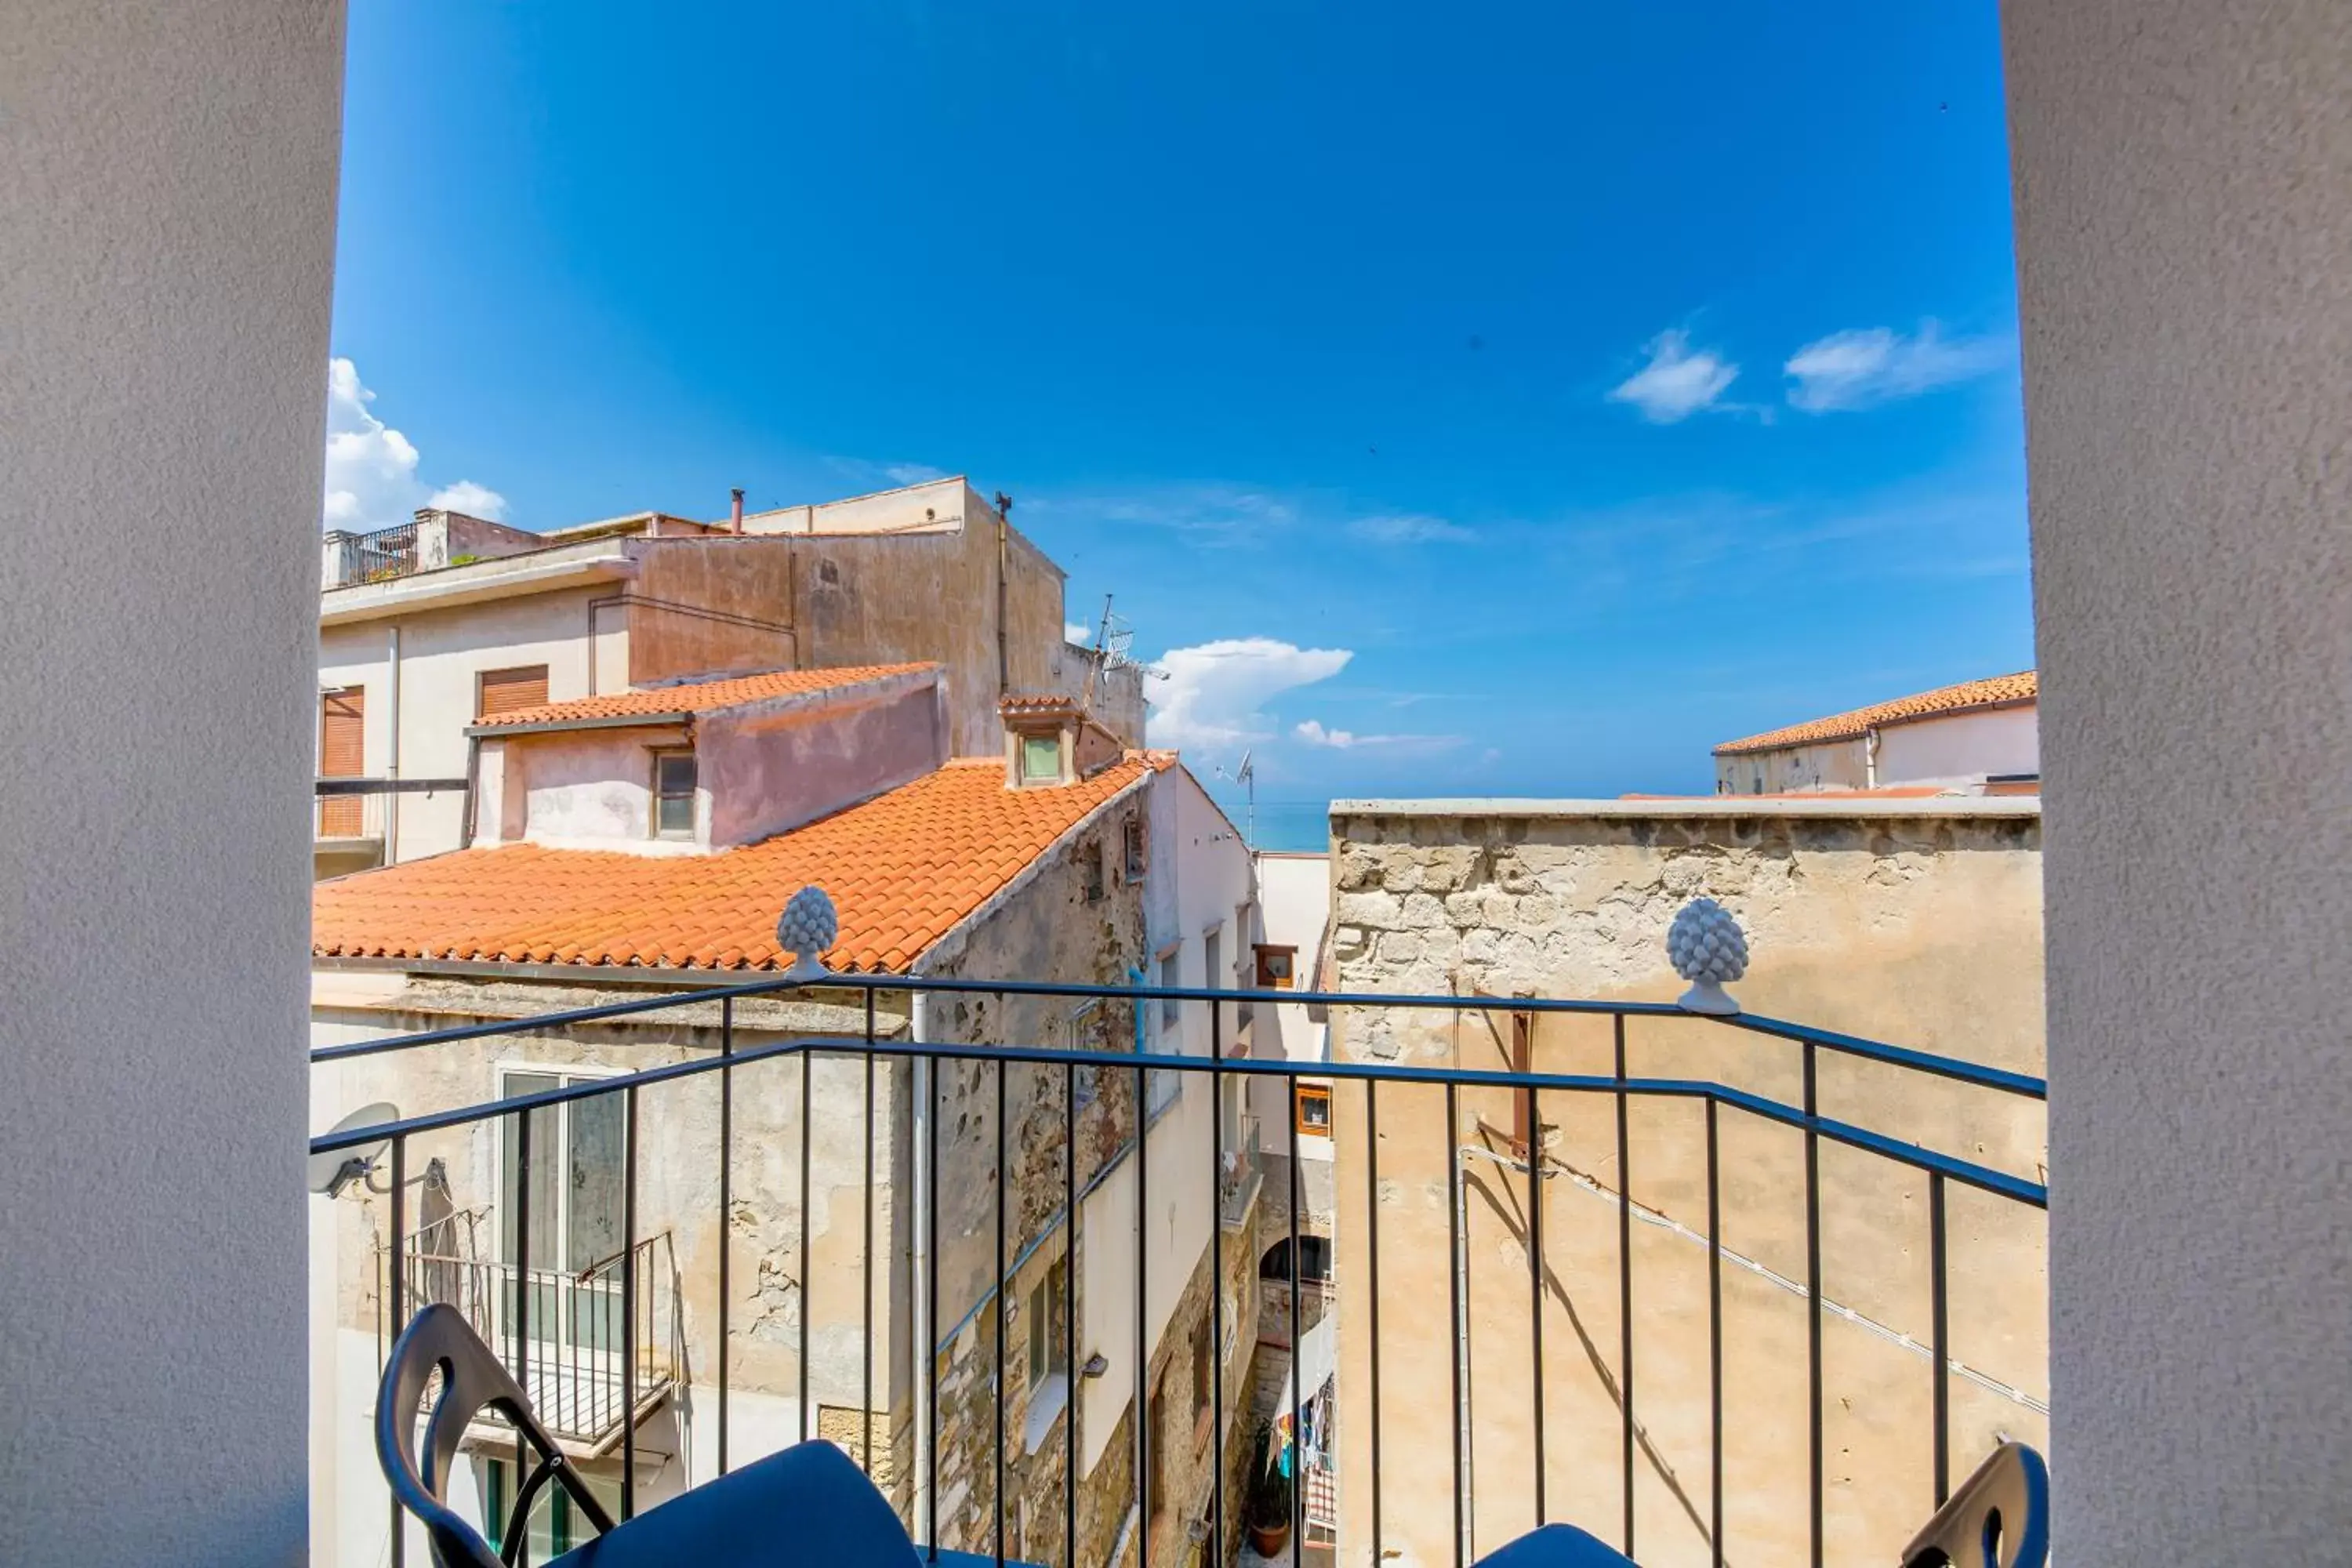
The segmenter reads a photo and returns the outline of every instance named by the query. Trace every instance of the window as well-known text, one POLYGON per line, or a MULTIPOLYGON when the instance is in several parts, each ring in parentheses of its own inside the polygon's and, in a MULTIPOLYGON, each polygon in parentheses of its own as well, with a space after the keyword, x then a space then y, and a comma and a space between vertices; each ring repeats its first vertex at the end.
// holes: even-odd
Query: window
POLYGON ((1301 1135, 1328 1136, 1331 1130, 1331 1090, 1328 1085, 1308 1085, 1301 1083, 1297 1091, 1297 1130, 1301 1135))
POLYGON ((548 666, 541 665, 481 671, 478 677, 478 713, 483 720, 544 705, 549 701, 548 666))
MULTIPOLYGON (((1181 986, 1181 945, 1168 950, 1159 957, 1159 984, 1162 988, 1173 989, 1181 986)), ((1180 998, 1163 996, 1159 1003, 1158 1031, 1163 1035, 1173 1035, 1181 1026, 1181 1005, 1180 998)))
POLYGON ((663 838, 690 838, 694 836, 697 787, 697 762, 692 752, 658 752, 655 757, 655 836, 663 838))
POLYGON ((1022 735, 1019 743, 1019 768, 1021 782, 1024 784, 1058 783, 1061 777, 1061 742, 1057 733, 1022 735))
POLYGON ((1165 1403, 1164 1367, 1160 1377, 1154 1381, 1148 1405, 1148 1432, 1150 1456, 1145 1500, 1145 1511, 1149 1529, 1157 1531, 1166 1510, 1170 1464, 1165 1403))
POLYGON ((1204 932, 1204 987, 1213 990, 1225 988, 1225 980, 1221 973, 1223 927, 1219 926, 1204 932))
POLYGON ((1257 989, 1286 989, 1294 987, 1297 947, 1293 945, 1258 943, 1254 949, 1255 963, 1255 984, 1257 989))
POLYGON ((1063 1314, 1067 1281, 1067 1265, 1066 1258, 1051 1264, 1043 1279, 1031 1289, 1027 1305, 1029 1322, 1029 1381, 1034 1389, 1049 1376, 1066 1373, 1067 1363, 1067 1334, 1063 1314))
POLYGON ((1078 857, 1085 887, 1085 897, 1087 902, 1098 901, 1106 897, 1107 891, 1104 874, 1102 847, 1099 843, 1089 843, 1080 848, 1078 857))
POLYGON ((1129 881, 1141 881, 1148 874, 1148 826, 1140 816, 1129 817, 1124 825, 1123 833, 1125 876, 1129 881))
MULTIPOLYGON (((1096 1032, 1099 1025, 1100 999, 1089 999, 1077 1006, 1062 1021, 1055 1044, 1063 1049, 1082 1050, 1097 1048, 1096 1032)), ((1074 1069, 1073 1079, 1076 1110, 1082 1112, 1096 1101, 1098 1093, 1097 1068, 1090 1065, 1079 1065, 1074 1069)))

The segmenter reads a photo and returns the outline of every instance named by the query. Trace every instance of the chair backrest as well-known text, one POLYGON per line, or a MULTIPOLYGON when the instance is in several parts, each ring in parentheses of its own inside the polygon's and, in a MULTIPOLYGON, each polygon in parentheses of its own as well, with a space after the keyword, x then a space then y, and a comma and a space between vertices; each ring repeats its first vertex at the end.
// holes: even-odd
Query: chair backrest
POLYGON ((2046 1465, 2037 1452, 2025 1445, 2011 1442, 2001 1444, 1952 1495, 1904 1551, 1903 1568, 2044 1568, 2049 1555, 2049 1481, 2046 1465))
POLYGON ((600 1533, 614 1529, 610 1517, 574 1473, 553 1440, 536 1419, 520 1387, 454 1307, 437 1302, 420 1310, 394 1343, 381 1383, 376 1418, 376 1444, 381 1466, 399 1506, 425 1525, 436 1568, 508 1568, 516 1561, 533 1500, 551 1478, 562 1485, 600 1533), (481 1535, 445 1503, 443 1493, 463 1435, 472 1419, 486 1408, 504 1415, 537 1454, 537 1461, 516 1492, 509 1515, 504 1551, 495 1556, 481 1535), (420 1409, 436 1372, 440 1375, 440 1394, 427 1413, 421 1455, 414 1449, 420 1409))

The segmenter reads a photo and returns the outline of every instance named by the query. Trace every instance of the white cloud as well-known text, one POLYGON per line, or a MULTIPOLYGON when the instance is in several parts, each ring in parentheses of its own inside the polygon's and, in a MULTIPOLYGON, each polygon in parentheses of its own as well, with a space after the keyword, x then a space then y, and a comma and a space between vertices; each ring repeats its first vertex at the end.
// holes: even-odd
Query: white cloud
POLYGON ((1292 733, 1299 740, 1310 745, 1342 750, 1363 748, 1397 748, 1422 751, 1440 751, 1461 744, 1460 736, 1423 734, 1360 734, 1342 729, 1328 728, 1312 718, 1295 725, 1292 733))
POLYGON ((1660 333, 1646 345, 1650 362, 1607 395, 1610 401, 1632 404, 1652 423, 1673 423, 1712 406, 1736 378, 1739 368, 1709 350, 1691 351, 1685 331, 1672 330, 1660 333))
POLYGON ((1157 665, 1163 677, 1148 721, 1148 737, 1153 745, 1225 750, 1271 737, 1272 731, 1263 706, 1282 692, 1328 679, 1346 667, 1353 654, 1348 649, 1303 649, 1288 642, 1261 637, 1212 641, 1196 647, 1169 649, 1157 665))
POLYGON ((435 492, 425 503, 430 507, 448 510, 492 521, 502 521, 508 502, 499 493, 471 480, 461 480, 435 492))
POLYGON ((1356 520, 1348 525, 1351 534, 1369 542, 1397 545, 1471 542, 1475 536, 1473 531, 1440 517, 1415 513, 1375 515, 1356 520))
POLYGON ((420 505, 444 507, 495 521, 502 520, 507 505, 503 496, 474 481, 463 479, 430 493, 417 476, 419 452, 398 429, 389 426, 370 409, 375 395, 362 384, 352 360, 338 357, 331 361, 328 383, 328 413, 322 525, 357 533, 405 521, 420 505))
POLYGON ((882 465, 882 473, 898 486, 905 487, 917 485, 949 477, 944 470, 925 464, 902 462, 882 465))
POLYGON ((1094 639, 1094 629, 1084 623, 1066 622, 1065 626, 1066 642, 1091 646, 1094 639))
POLYGON ((1797 350, 1783 368, 1793 383, 1787 396, 1793 407, 1811 412, 1858 409, 1909 396, 1988 374, 2007 363, 2011 353, 2007 341, 1993 337, 1945 339, 1934 321, 1927 321, 1910 337, 1885 328, 1844 331, 1825 336, 1797 350))

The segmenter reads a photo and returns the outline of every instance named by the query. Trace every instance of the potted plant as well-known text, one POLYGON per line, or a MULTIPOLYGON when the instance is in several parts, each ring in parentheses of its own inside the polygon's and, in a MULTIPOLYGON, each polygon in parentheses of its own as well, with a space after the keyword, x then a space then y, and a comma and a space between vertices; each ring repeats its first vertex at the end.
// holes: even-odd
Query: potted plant
POLYGON ((1255 1464, 1248 1497, 1246 1521, 1254 1548, 1262 1557, 1278 1558, 1288 1545, 1293 1523, 1293 1479, 1282 1471, 1282 1447, 1272 1422, 1259 1424, 1255 1464))

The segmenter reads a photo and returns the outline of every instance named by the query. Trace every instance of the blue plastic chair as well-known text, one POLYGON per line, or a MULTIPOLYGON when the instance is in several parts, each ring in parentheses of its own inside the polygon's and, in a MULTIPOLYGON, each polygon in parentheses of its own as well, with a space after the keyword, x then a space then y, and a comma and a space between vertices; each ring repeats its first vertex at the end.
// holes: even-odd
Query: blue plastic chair
POLYGON ((395 1342, 380 1385, 376 1426, 379 1458, 395 1499, 425 1525, 436 1568, 507 1568, 516 1561, 531 1504, 545 1485, 562 1485, 600 1536, 555 1560, 548 1568, 646 1568, 693 1563, 698 1568, 917 1568, 918 1553, 891 1505, 840 1448, 824 1441, 803 1442, 679 1496, 615 1526, 532 1413, 523 1391, 454 1307, 437 1303, 421 1310, 395 1342), (517 1493, 504 1552, 494 1554, 478 1531, 446 1504, 444 1494, 463 1433, 475 1415, 486 1407, 505 1415, 538 1459, 517 1493), (437 1371, 439 1393, 428 1410, 422 1406, 437 1371), (422 1455, 415 1451, 419 1415, 426 1419, 422 1455))
POLYGON ((1902 1568, 2045 1568, 2049 1555, 2050 1490, 2047 1466, 2034 1448, 2010 1441, 2000 1446, 1955 1492, 1904 1550, 1902 1568))

